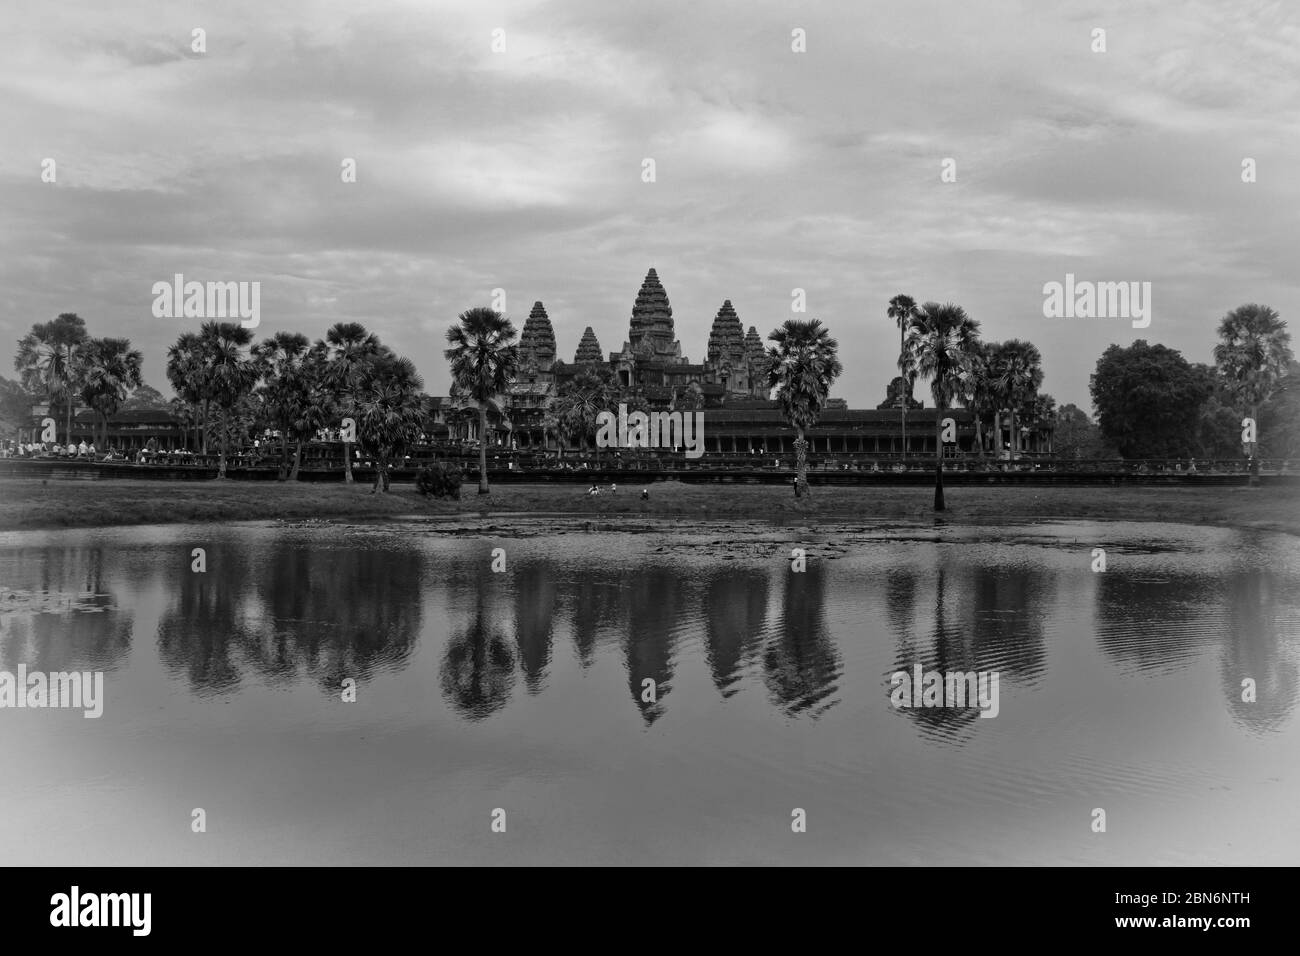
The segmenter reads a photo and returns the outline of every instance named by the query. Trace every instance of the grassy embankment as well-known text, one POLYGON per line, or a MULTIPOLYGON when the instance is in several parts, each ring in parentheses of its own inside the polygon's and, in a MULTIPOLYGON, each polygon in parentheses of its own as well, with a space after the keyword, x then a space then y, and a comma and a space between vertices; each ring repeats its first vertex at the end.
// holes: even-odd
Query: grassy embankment
MULTIPOLYGON (((798 502, 788 486, 660 483, 649 485, 651 500, 640 501, 640 484, 590 498, 581 484, 497 485, 488 496, 479 496, 473 483, 466 485, 460 501, 427 501, 408 485, 396 485, 388 495, 371 495, 368 485, 218 481, 73 481, 0 480, 0 530, 283 519, 367 519, 406 516, 474 516, 485 510, 495 513, 571 514, 577 516, 661 515, 674 518, 808 520, 878 519, 929 523, 933 518, 931 489, 924 487, 814 487, 812 497, 798 502)), ((948 488, 946 521, 978 523, 1067 519, 1162 521, 1263 528, 1300 534, 1300 488, 1169 486, 1139 487, 1074 487, 993 486, 948 488)))

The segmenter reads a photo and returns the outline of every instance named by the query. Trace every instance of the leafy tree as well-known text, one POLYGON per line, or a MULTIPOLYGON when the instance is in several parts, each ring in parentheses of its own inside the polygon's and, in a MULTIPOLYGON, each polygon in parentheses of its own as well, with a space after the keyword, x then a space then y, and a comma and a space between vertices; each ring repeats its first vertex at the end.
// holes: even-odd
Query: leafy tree
POLYGON ((26 426, 30 419, 33 396, 19 382, 11 381, 0 376, 0 435, 12 435, 16 437, 19 429, 26 426))
POLYGON ((1140 339, 1127 347, 1112 344, 1101 356, 1090 379, 1090 390, 1102 435, 1126 458, 1183 458, 1196 454, 1199 423, 1203 407, 1213 390, 1213 385, 1176 350, 1140 339))
POLYGON ((133 388, 120 408, 124 411, 131 410, 146 410, 165 409, 169 407, 169 401, 161 392, 147 384, 142 382, 139 386, 133 388))
POLYGON ((998 398, 1000 408, 1008 409, 1009 414, 1011 452, 1013 460, 1021 453, 1018 420, 1021 412, 1034 402, 1043 381, 1040 351, 1031 343, 1023 340, 1013 339, 995 345, 991 351, 989 366, 993 389, 998 398))
POLYGON ((1100 429, 1085 411, 1072 404, 1066 404, 1057 412, 1054 439, 1055 454, 1059 459, 1072 460, 1092 460, 1119 457, 1118 452, 1106 444, 1100 429))
POLYGON ((612 373, 607 367, 592 364, 583 366, 576 376, 561 383, 546 413, 543 426, 559 439, 561 446, 572 444, 587 448, 593 443, 597 432, 597 416, 603 411, 610 411, 619 395, 612 373))
POLYGON ((801 497, 810 493, 807 478, 807 442, 803 432, 817 423, 826 404, 830 388, 843 369, 838 356, 838 344, 818 319, 802 320, 790 319, 768 336, 773 345, 768 351, 769 364, 768 379, 784 417, 796 431, 796 468, 795 495, 801 497))
POLYGON ((376 462, 376 477, 372 493, 386 493, 390 486, 390 470, 393 462, 401 460, 407 450, 420 436, 427 411, 427 403, 422 392, 423 383, 412 362, 382 346, 362 366, 353 395, 358 443, 363 453, 376 462))
POLYGON ((1289 365, 1286 386, 1274 394, 1270 400, 1261 407, 1259 428, 1262 436, 1261 452, 1264 457, 1287 460, 1300 457, 1300 363, 1293 360, 1289 365))

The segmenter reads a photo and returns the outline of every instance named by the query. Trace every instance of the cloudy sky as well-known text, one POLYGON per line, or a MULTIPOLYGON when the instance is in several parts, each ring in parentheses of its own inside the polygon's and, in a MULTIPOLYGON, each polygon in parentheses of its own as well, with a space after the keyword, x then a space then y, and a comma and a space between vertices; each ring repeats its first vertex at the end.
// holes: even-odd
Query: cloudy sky
POLYGON ((806 290, 807 316, 821 318, 839 339, 846 372, 832 393, 869 408, 882 400, 898 344, 885 304, 897 292, 963 304, 991 339, 1029 338, 1043 351, 1049 393, 1087 407, 1087 378, 1104 347, 1145 336, 1206 362, 1218 318, 1241 302, 1265 301, 1293 321, 1299 313, 1300 13, 1288 2, 799 2, 457 2, 3 2, 0 18, 0 374, 11 376, 16 341, 33 323, 75 310, 96 335, 127 335, 145 354, 146 379, 166 391, 164 349, 199 320, 153 318, 151 285, 181 272, 189 279, 262 282, 261 335, 288 328, 316 337, 337 320, 360 320, 418 363, 430 393, 445 394, 444 331, 460 312, 506 290, 506 312, 521 325, 535 299, 545 301, 566 359, 589 324, 607 352, 621 347, 639 282, 653 264, 667 289, 685 354, 702 360, 710 323, 724 297, 765 335, 791 315, 791 289, 806 290), (1044 319, 1042 286, 1070 272, 1083 279, 1153 283, 1153 324, 1140 332, 1124 320, 1044 319), (356 159, 357 183, 341 182, 341 162, 356 159), (1258 182, 1242 183, 1243 158, 1256 160, 1258 182), (56 160, 57 182, 41 182, 43 159, 56 160), (206 30, 206 54, 191 51, 193 29, 206 30), (955 159, 957 182, 941 182, 943 159, 955 159), (1092 53, 1094 28, 1106 29, 1106 53, 1092 53), (806 31, 806 53, 792 52, 792 30, 806 31), (641 181, 645 157, 656 160, 656 182, 641 181), (493 30, 504 31, 504 51, 493 52, 493 30))

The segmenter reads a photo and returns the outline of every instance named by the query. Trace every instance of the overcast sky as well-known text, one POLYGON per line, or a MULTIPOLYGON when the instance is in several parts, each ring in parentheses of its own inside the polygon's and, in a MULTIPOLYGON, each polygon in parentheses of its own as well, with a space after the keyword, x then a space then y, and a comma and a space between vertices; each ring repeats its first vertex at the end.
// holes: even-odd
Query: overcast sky
POLYGON ((429 393, 446 394, 445 332, 458 313, 506 290, 506 312, 521 326, 534 300, 545 301, 566 361, 590 324, 606 352, 621 348, 642 276, 654 265, 669 295, 684 353, 701 362, 712 318, 724 298, 765 335, 791 315, 791 289, 806 289, 807 315, 825 321, 840 342, 845 374, 832 391, 858 407, 880 403, 898 348, 885 308, 894 293, 961 303, 992 339, 1029 338, 1043 350, 1047 392, 1088 408, 1087 377, 1106 346, 1146 337, 1208 362, 1218 318, 1241 302, 1267 302, 1289 320, 1299 314, 1300 6, 1282 2, 787 2, 319 2, 3 2, 0 15, 0 373, 11 377, 16 340, 36 322, 75 310, 95 335, 127 335, 145 354, 146 380, 165 391, 165 347, 201 320, 153 318, 151 285, 181 272, 189 279, 262 282, 261 336, 286 328, 316 337, 337 320, 361 321, 420 366, 429 393), (1043 285, 1070 272, 1083 279, 1153 283, 1153 323, 1142 331, 1123 319, 1044 319, 1043 285), (357 183, 340 182, 343 158, 356 158, 357 183), (1258 182, 1242 183, 1242 158, 1256 159, 1258 182), (57 183, 41 182, 42 159, 56 159, 57 183), (206 30, 206 54, 190 51, 193 28, 206 30), (1106 53, 1092 53, 1094 27, 1106 29, 1106 53), (941 182, 941 163, 955 159, 957 182, 941 182), (794 29, 806 30, 806 53, 791 51, 794 29), (641 181, 645 157, 656 160, 656 182, 641 181), (504 30, 505 51, 493 52, 493 30, 504 30))

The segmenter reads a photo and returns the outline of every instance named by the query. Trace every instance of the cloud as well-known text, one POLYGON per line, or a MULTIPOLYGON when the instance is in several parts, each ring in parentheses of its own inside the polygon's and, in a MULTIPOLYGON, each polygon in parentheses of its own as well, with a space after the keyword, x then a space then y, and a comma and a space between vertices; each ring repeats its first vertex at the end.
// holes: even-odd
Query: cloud
POLYGON ((608 351, 619 348, 644 270, 656 265, 672 300, 684 351, 698 361, 722 298, 764 334, 790 315, 790 289, 807 289, 810 312, 831 325, 849 371, 834 391, 856 406, 875 407, 893 373, 893 327, 883 313, 892 294, 962 302, 991 338, 1030 337, 1044 352, 1049 392, 1086 407, 1088 375, 1104 347, 1128 334, 1121 327, 1050 325, 1041 318, 1041 285, 1065 273, 1155 282, 1157 316, 1148 336, 1207 360, 1217 318, 1240 301, 1264 301, 1291 315, 1297 303, 1294 162, 1300 118, 1300 25, 1290 5, 1272 2, 1168 4, 1107 1, 1067 14, 1031 0, 966 4, 894 0, 795 7, 773 1, 633 5, 598 3, 317 2, 308 7, 242 2, 163 6, 136 0, 106 6, 83 0, 57 8, 16 1, 0 13, 0 361, 10 367, 17 338, 35 321, 77 310, 98 334, 129 335, 146 354, 146 377, 161 386, 164 349, 181 327, 149 315, 149 285, 172 274, 264 281, 263 329, 294 328, 316 336, 337 320, 363 321, 418 362, 431 392, 447 388, 441 335, 457 314, 504 287, 517 320, 540 298, 555 321, 560 355, 568 357, 588 324, 608 351), (1240 182, 1244 156, 1258 160, 1259 182, 1240 182), (1107 29, 1108 53, 1090 52, 1093 27, 1107 29), (192 28, 207 30, 207 54, 190 51, 192 28), (40 162, 57 160, 58 183, 40 182, 40 162), (792 28, 807 31, 807 53, 790 50, 792 28), (358 182, 340 181, 342 159, 356 160, 358 182), (957 183, 940 182, 943 159, 957 161, 957 183), (643 158, 656 159, 657 181, 641 181, 643 158), (495 29, 504 30, 505 51, 492 52, 495 29))

